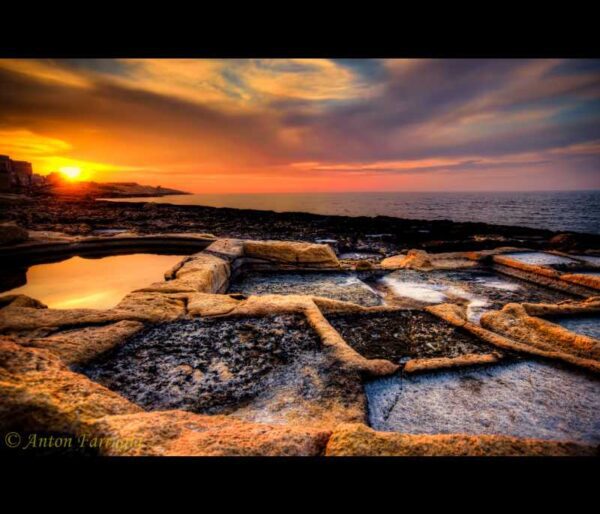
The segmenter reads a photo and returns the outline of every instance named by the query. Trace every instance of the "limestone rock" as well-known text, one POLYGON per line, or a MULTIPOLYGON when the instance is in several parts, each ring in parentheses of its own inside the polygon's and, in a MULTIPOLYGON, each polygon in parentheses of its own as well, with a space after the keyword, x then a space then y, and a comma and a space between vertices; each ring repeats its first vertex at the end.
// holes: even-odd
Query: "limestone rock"
POLYGON ((128 318, 120 317, 112 311, 106 311, 91 309, 43 309, 32 307, 25 307, 10 305, 0 310, 0 333, 4 333, 15 331, 35 330, 41 328, 72 327, 90 324, 100 324, 128 318))
POLYGON ((225 259, 231 263, 244 255, 244 241, 237 239, 228 239, 226 238, 217 240, 204 250, 206 251, 204 252, 212 254, 225 259))
POLYGON ((515 349, 562 360, 587 368, 593 371, 600 371, 600 341, 594 338, 572 332, 558 325, 534 316, 530 316, 524 306, 519 304, 509 304, 499 311, 491 311, 484 314, 480 320, 482 326, 516 342, 515 349))
POLYGON ((244 254, 246 257, 255 258, 284 263, 295 264, 312 265, 322 267, 339 267, 339 261, 330 246, 326 245, 300 242, 278 241, 244 241, 244 254))
POLYGON ((561 275, 561 280, 580 285, 582 285, 591 289, 600 290, 600 276, 597 276, 581 274, 574 273, 572 274, 565 274, 561 275))
POLYGON ((251 423, 220 415, 211 416, 201 415, 180 411, 163 411, 117 416, 110 416, 97 421, 93 429, 99 436, 124 441, 139 441, 138 445, 107 448, 104 454, 111 455, 207 456, 316 456, 322 454, 331 432, 326 430, 299 426, 275 425, 251 423))
POLYGON ((378 432, 362 424, 342 424, 335 429, 327 445, 326 456, 598 456, 598 449, 594 447, 568 442, 489 435, 472 436, 459 434, 417 435, 388 432, 378 432))
POLYGON ((192 316, 218 316, 227 314, 236 308, 241 301, 229 295, 225 295, 201 293, 196 293, 189 296, 188 307, 188 314, 192 316))
POLYGON ((144 322, 151 322, 155 323, 169 321, 185 315, 186 309, 187 296, 184 294, 163 294, 156 292, 133 292, 128 295, 113 309, 106 311, 100 311, 115 320, 134 320, 144 322))
POLYGON ((175 274, 175 278, 180 286, 187 286, 198 292, 211 293, 221 292, 227 286, 230 274, 230 269, 228 261, 217 256, 205 253, 200 253, 187 260, 175 274))
POLYGON ((554 278, 556 279, 560 277, 560 273, 557 271, 547 266, 525 263, 510 257, 501 254, 492 256, 493 261, 499 264, 511 267, 516 269, 550 278, 554 278))
POLYGON ((414 359, 409 360, 405 365, 403 371, 406 373, 411 373, 450 368, 497 363, 503 358, 499 353, 489 353, 487 354, 468 354, 451 358, 444 357, 436 358, 414 359))
POLYGON ((144 325, 136 321, 122 321, 99 327, 90 327, 77 330, 66 331, 44 338, 33 339, 28 346, 44 349, 60 357, 63 362, 69 365, 82 363, 88 361, 105 352, 123 343, 130 337, 141 330, 144 325))
POLYGON ((84 433, 90 421, 107 415, 139 412, 142 410, 117 394, 89 380, 82 375, 69 371, 59 358, 44 350, 24 347, 5 339, 0 342, 0 427, 34 431, 62 432, 73 434, 84 433))
POLYGON ((382 260, 381 267, 385 269, 413 269, 423 271, 428 271, 436 269, 458 269, 476 266, 477 262, 463 253, 448 253, 430 254, 423 250, 412 249, 405 255, 397 255, 382 260))

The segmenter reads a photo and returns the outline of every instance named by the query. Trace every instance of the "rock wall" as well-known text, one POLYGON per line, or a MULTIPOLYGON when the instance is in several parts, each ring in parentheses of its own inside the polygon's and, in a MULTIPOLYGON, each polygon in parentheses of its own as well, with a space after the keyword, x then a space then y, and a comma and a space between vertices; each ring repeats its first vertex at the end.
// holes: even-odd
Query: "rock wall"
POLYGON ((28 189, 31 186, 33 173, 31 163, 24 161, 14 161, 8 156, 4 155, 0 155, 0 192, 17 192, 28 189))

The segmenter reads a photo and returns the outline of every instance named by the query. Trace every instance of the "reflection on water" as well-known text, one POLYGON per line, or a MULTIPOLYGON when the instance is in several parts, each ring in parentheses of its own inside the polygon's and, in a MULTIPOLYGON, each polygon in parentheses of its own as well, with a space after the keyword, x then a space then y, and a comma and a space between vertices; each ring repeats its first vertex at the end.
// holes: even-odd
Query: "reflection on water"
POLYGON ((64 309, 71 308, 93 308, 104 309, 113 307, 129 292, 146 286, 153 282, 162 280, 165 272, 185 256, 181 255, 132 254, 105 257, 97 259, 88 259, 76 256, 57 263, 34 265, 27 272, 27 284, 2 294, 24 294, 37 299, 52 308, 64 309))

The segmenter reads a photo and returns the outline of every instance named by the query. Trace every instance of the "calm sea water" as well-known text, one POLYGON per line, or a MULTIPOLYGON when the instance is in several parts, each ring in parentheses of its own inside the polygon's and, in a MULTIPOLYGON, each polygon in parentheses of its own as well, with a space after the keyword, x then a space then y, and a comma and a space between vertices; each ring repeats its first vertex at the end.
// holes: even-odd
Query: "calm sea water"
POLYGON ((374 216, 381 215, 405 218, 432 220, 446 219, 532 227, 560 231, 565 230, 600 234, 600 190, 569 192, 520 192, 418 193, 396 192, 283 194, 207 195, 182 195, 153 198, 132 198, 127 201, 145 202, 149 201, 182 205, 197 205, 267 210, 282 212, 306 212, 320 214, 356 216, 374 216))

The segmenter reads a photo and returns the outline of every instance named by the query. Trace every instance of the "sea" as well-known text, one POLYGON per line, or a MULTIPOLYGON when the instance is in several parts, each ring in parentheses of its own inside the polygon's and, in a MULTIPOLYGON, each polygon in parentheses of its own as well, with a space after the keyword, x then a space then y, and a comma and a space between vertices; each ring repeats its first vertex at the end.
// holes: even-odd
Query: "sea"
POLYGON ((179 205, 198 205, 247 209, 270 210, 280 212, 304 212, 329 215, 360 216, 388 216, 411 219, 432 220, 448 219, 463 222, 474 222, 529 227, 559 231, 571 231, 596 234, 600 234, 600 190, 582 191, 534 192, 384 192, 254 194, 229 194, 225 195, 209 194, 173 195, 159 197, 118 199, 120 201, 169 203, 179 205))

